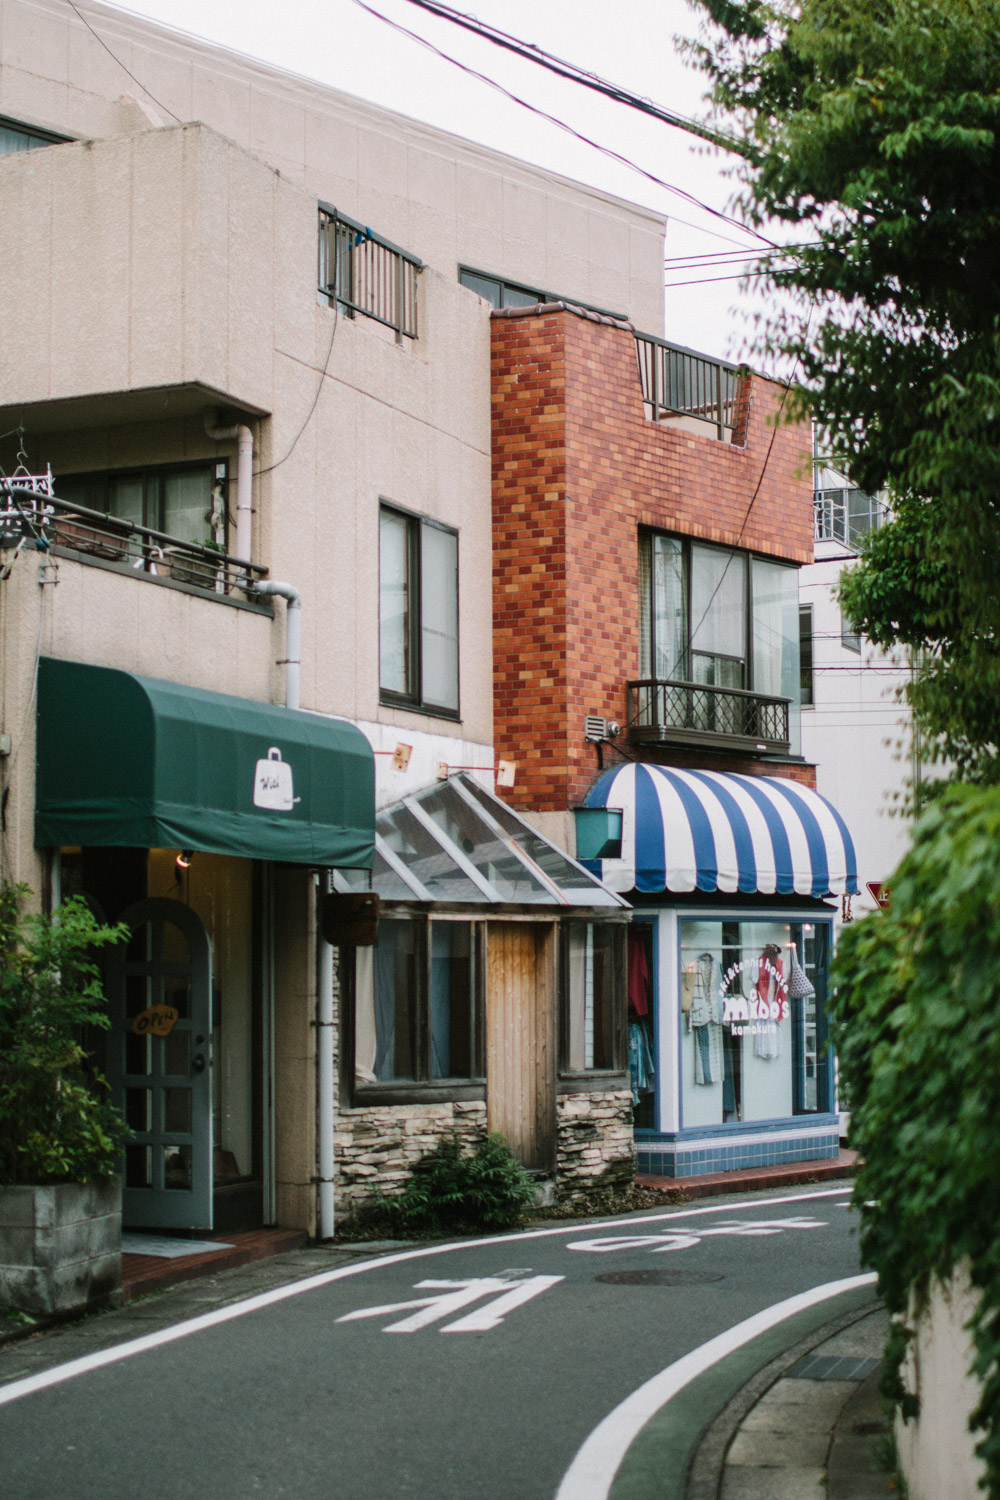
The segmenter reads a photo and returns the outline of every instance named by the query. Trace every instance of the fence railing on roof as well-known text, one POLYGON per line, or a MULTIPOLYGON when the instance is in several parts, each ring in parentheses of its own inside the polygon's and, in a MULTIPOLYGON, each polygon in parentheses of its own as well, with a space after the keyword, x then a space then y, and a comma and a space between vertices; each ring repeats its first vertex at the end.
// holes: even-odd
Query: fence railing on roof
POLYGON ((358 314, 371 318, 393 329, 398 339, 417 337, 417 277, 422 265, 419 259, 332 208, 319 205, 319 289, 350 316, 358 314))
POLYGON ((635 333, 636 350, 646 416, 654 422, 667 422, 680 417, 706 423, 719 441, 733 442, 734 438, 741 376, 737 367, 703 356, 650 335, 635 333))

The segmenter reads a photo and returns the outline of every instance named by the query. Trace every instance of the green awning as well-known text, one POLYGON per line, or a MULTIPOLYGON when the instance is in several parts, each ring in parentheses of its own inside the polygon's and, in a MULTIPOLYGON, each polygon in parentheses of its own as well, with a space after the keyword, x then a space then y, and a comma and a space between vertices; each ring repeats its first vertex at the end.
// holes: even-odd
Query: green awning
POLYGON ((35 841, 40 846, 72 845, 180 848, 283 862, 342 868, 371 868, 374 846, 374 758, 366 738, 352 723, 107 668, 42 657, 39 664, 35 841))

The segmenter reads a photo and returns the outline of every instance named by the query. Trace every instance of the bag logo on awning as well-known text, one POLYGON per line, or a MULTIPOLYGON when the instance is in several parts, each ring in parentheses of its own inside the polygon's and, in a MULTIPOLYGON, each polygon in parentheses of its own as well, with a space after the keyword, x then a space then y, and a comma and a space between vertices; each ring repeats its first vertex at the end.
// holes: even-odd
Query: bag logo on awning
POLYGON ((255 773, 253 799, 254 806, 270 810, 290 811, 295 803, 302 800, 293 796, 293 780, 292 767, 282 759, 280 750, 276 747, 270 747, 266 758, 257 760, 255 773))

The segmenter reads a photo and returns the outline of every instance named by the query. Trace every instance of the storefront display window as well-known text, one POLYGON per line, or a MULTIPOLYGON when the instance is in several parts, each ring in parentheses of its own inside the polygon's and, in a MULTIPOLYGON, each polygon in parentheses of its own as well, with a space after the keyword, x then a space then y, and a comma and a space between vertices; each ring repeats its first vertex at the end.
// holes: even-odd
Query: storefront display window
POLYGON ((782 1119, 795 1115, 823 1112, 830 1107, 825 1048, 825 1008, 828 931, 827 923, 764 920, 742 921, 685 917, 680 924, 681 1113, 683 1129, 782 1119))

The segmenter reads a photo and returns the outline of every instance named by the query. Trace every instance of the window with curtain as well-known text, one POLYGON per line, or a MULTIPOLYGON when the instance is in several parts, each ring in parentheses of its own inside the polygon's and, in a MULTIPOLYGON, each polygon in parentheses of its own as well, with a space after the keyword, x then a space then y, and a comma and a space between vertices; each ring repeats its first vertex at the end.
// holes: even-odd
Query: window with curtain
POLYGON ((354 1039, 356 1087, 385 1084, 426 1085, 480 1080, 484 1074, 481 1011, 481 924, 463 921, 430 920, 422 918, 382 918, 375 947, 357 950, 355 965, 354 1039))
POLYGON ((228 471, 226 461, 214 460, 196 464, 147 467, 135 470, 102 472, 58 477, 54 487, 59 498, 154 529, 180 541, 226 548, 228 471))
POLYGON ((744 552, 659 533, 641 531, 639 539, 640 635, 640 677, 665 681, 686 681, 727 689, 746 689, 799 702, 798 569, 744 552))
POLYGON ((459 710, 458 590, 458 533, 448 527, 383 504, 380 513, 379 574, 379 634, 380 690, 383 701, 412 706, 456 718, 459 710))
POLYGON ((626 927, 621 924, 574 921, 563 924, 562 1011, 560 1069, 564 1074, 624 1069, 623 1036, 625 982, 624 956, 626 927))

